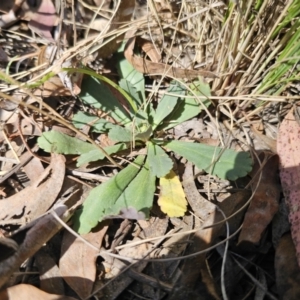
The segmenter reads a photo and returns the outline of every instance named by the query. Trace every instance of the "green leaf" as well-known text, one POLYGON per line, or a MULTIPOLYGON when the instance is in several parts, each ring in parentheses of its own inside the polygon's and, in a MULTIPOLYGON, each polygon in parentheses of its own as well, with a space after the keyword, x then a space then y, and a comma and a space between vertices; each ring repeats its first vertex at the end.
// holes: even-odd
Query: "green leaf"
POLYGON ((209 98, 211 96, 211 92, 209 84, 204 82, 200 79, 196 81, 194 81, 190 84, 190 88, 193 92, 192 94, 189 90, 189 93, 187 93, 193 97, 194 97, 193 93, 197 96, 201 97, 205 97, 207 98, 203 100, 203 102, 207 107, 210 103, 209 98))
MULTIPOLYGON (((202 110, 202 106, 198 103, 196 99, 192 97, 181 98, 179 97, 177 104, 173 110, 164 120, 163 124, 160 125, 158 129, 161 130, 163 129, 166 130, 176 126, 177 125, 198 115, 202 110)), ((195 81, 190 86, 191 90, 198 96, 203 98, 204 97, 210 97, 210 89, 209 85, 200 81, 195 81)), ((177 90, 174 92, 180 96, 185 94, 185 88, 177 85, 177 90)), ((201 101, 205 106, 209 106, 210 102, 207 98, 201 101)), ((189 95, 193 96, 192 95, 189 91, 189 95)))
POLYGON ((75 127, 80 129, 84 126, 86 125, 90 125, 93 132, 102 133, 104 133, 115 126, 115 125, 108 121, 104 119, 99 118, 96 116, 89 114, 85 112, 79 111, 79 112, 75 114, 72 120, 73 123, 75 127))
POLYGON ((71 137, 65 134, 55 131, 50 131, 42 134, 42 136, 38 138, 38 143, 39 147, 43 149, 47 152, 53 152, 63 154, 71 154, 75 155, 89 152, 96 149, 100 150, 93 145, 89 143, 83 141, 77 138, 71 137))
POLYGON ((151 142, 147 142, 147 151, 150 170, 153 175, 159 178, 163 177, 167 174, 169 173, 173 166, 173 162, 172 161, 162 148, 155 144, 151 142))
POLYGON ((114 205, 110 206, 107 210, 107 215, 118 215, 121 210, 125 208, 133 207, 138 211, 143 212, 148 219, 149 215, 149 212, 153 204, 154 193, 156 188, 155 181, 156 179, 154 175, 152 175, 149 169, 148 159, 145 164, 135 178, 130 182, 128 186, 125 190, 120 196, 117 200, 114 205))
POLYGON ((224 179, 235 180, 239 177, 245 176, 251 171, 252 167, 252 161, 249 153, 245 152, 237 152, 233 150, 229 149, 224 149, 208 145, 197 143, 192 143, 180 141, 171 141, 164 144, 167 148, 177 153, 193 163, 200 169, 204 170, 209 173, 217 176, 224 179))
MULTIPOLYGON (((98 148, 85 153, 81 154, 77 161, 77 165, 78 167, 84 164, 95 161, 101 160, 105 158, 105 156, 98 148)), ((119 144, 117 144, 112 146, 104 147, 103 149, 110 155, 118 152, 127 149, 127 145, 123 143, 119 144)))
MULTIPOLYGON (((137 102, 140 103, 144 102, 145 98, 145 79, 143 74, 135 70, 135 69, 125 58, 123 52, 116 55, 116 66, 118 70, 120 77, 124 79, 128 82, 129 82, 131 86, 135 87, 136 91, 137 92, 139 101, 137 102)), ((128 92, 130 95, 129 91, 128 92)))
MULTIPOLYGON (((91 191, 83 204, 83 208, 80 214, 75 220, 75 229, 81 234, 87 233, 98 224, 99 221, 103 220, 106 216, 111 215, 114 210, 113 207, 115 207, 117 201, 121 195, 125 190, 130 182, 137 176, 144 161, 145 157, 143 156, 138 156, 134 162, 134 164, 130 164, 116 175, 100 185, 93 189, 91 191)), ((131 199, 126 199, 128 200, 125 206, 126 207, 130 206, 129 201, 130 203, 131 199)))
POLYGON ((109 131, 108 135, 111 140, 119 142, 133 142, 133 138, 136 142, 137 140, 145 142, 149 139, 153 132, 151 126, 144 126, 140 128, 137 129, 142 130, 144 130, 142 132, 138 132, 136 133, 131 130, 128 129, 117 125, 113 125, 115 126, 109 131))
POLYGON ((135 126, 135 127, 140 128, 145 128, 149 126, 149 119, 148 121, 149 116, 148 113, 142 110, 139 110, 134 117, 134 121, 133 122, 135 126))
POLYGON ((120 126, 116 125, 110 130, 108 134, 109 138, 113 140, 113 141, 122 142, 128 142, 132 141, 133 137, 133 135, 131 131, 120 126))
MULTIPOLYGON (((153 117, 153 130, 155 130, 158 125, 171 113, 176 105, 179 98, 177 95, 173 96, 165 94, 160 101, 158 105, 155 113, 153 117)), ((168 93, 172 93, 180 95, 181 94, 178 94, 182 92, 182 88, 180 86, 176 85, 171 85, 168 90, 168 93)))
POLYGON ((147 110, 146 114, 147 112, 147 117, 149 124, 153 124, 154 120, 154 116, 156 112, 155 111, 152 105, 150 103, 148 106, 147 104, 146 112, 147 110))
MULTIPOLYGON (((48 152, 53 152, 63 154, 80 155, 77 162, 77 166, 94 161, 101 160, 105 158, 105 156, 99 148, 87 142, 81 140, 56 131, 44 132, 41 137, 38 138, 38 146, 48 152)), ((123 143, 103 148, 109 155, 127 149, 127 145, 123 143)))
POLYGON ((148 126, 145 131, 135 134, 135 140, 139 140, 144 142, 148 141, 150 137, 151 137, 153 133, 152 126, 148 126))
POLYGON ((102 75, 97 73, 94 71, 90 69, 84 68, 63 68, 62 71, 65 71, 71 74, 74 73, 80 73, 89 75, 102 81, 103 82, 107 83, 110 86, 116 90, 121 94, 122 94, 124 98, 128 101, 128 104, 130 104, 131 108, 132 111, 136 113, 137 109, 135 102, 133 102, 132 98, 122 89, 114 82, 108 78, 102 75))
POLYGON ((129 81, 125 79, 121 79, 119 82, 119 86, 129 94, 135 101, 138 105, 136 106, 138 106, 142 105, 143 101, 143 100, 140 95, 137 91, 136 87, 129 81))
POLYGON ((130 123, 132 121, 131 116, 123 107, 112 93, 108 87, 102 82, 91 76, 84 78, 82 85, 81 92, 79 96, 85 103, 90 105, 98 109, 105 113, 109 113, 112 118, 123 125, 130 123))

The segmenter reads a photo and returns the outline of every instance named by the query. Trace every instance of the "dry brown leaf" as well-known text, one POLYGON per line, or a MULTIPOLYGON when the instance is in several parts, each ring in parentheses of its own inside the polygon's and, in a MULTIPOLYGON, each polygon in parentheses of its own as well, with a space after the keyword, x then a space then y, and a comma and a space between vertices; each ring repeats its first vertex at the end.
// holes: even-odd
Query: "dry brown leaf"
POLYGON ((40 34, 45 38, 51 38, 48 40, 53 41, 52 37, 50 32, 56 20, 56 12, 51 0, 47 0, 29 1, 19 0, 11 1, 9 0, 5 1, 1 0, 0 9, 1 10, 7 13, 3 14, 0 19, 0 27, 6 27, 15 22, 20 18, 24 20, 30 21, 30 26, 32 30, 40 34))
MULTIPOLYGON (((83 76, 82 74, 78 73, 72 73, 75 75, 71 77, 72 86, 71 90, 63 85, 61 79, 57 76, 52 77, 48 80, 39 88, 35 90, 33 94, 38 97, 62 96, 68 96, 77 95, 80 93, 81 89, 81 83, 83 76)), ((67 67, 71 67, 73 66, 69 66, 67 67)))
MULTIPOLYGON (((107 31, 108 32, 110 32, 116 30, 123 24, 129 23, 131 19, 135 8, 135 0, 128 0, 124 1, 120 1, 120 4, 117 11, 114 16, 110 23, 110 25, 107 31)), ((102 58, 106 58, 110 56, 114 53, 116 52, 120 45, 120 41, 122 41, 125 35, 125 33, 121 35, 120 35, 101 47, 98 51, 98 57, 102 58)), ((104 32, 101 33, 104 34, 104 32)))
POLYGON ((220 146, 220 141, 218 139, 208 138, 204 138, 202 139, 195 139, 197 140, 201 143, 212 146, 220 146))
POLYGON ((137 40, 138 43, 141 47, 144 52, 148 55, 152 62, 159 63, 161 60, 161 56, 156 49, 152 42, 145 39, 139 38, 137 40))
MULTIPOLYGON (((186 193, 186 196, 196 216, 205 222, 201 225, 205 228, 196 232, 192 239, 192 242, 185 252, 185 255, 191 254, 200 251, 204 250, 212 245, 214 241, 221 233, 221 230, 225 227, 221 224, 215 226, 213 225, 224 219, 220 212, 218 211, 216 206, 209 201, 202 197, 198 191, 194 181, 193 166, 188 163, 184 172, 182 184, 186 193)), ((184 261, 181 270, 182 275, 176 285, 179 287, 179 291, 184 294, 187 291, 192 292, 196 284, 200 284, 199 280, 199 276, 205 277, 204 283, 209 292, 212 299, 219 299, 214 285, 210 277, 207 273, 206 258, 206 254, 204 253, 184 261)), ((226 216, 229 217, 246 203, 252 192, 245 190, 228 197, 218 204, 226 216)), ((240 213, 237 216, 229 220, 230 230, 234 230, 240 222, 243 215, 244 214, 240 213)), ((180 299, 175 296, 175 299, 180 299)))
MULTIPOLYGON (((182 275, 177 284, 182 291, 192 291, 199 282, 199 278, 200 274, 205 279, 204 282, 212 299, 219 299, 216 290, 216 288, 212 279, 208 274, 206 262, 206 253, 202 253, 184 261, 181 271, 182 275)), ((202 251, 211 246, 216 238, 222 234, 222 230, 224 230, 224 223, 215 224, 224 220, 223 215, 218 211, 215 205, 215 210, 206 216, 205 222, 201 225, 205 228, 196 232, 191 241, 192 241, 189 247, 185 253, 185 255, 191 254, 202 251)), ((218 205, 224 213, 227 218, 244 206, 251 194, 251 191, 247 190, 243 190, 228 197, 218 204, 218 205)), ((240 222, 243 215, 242 210, 239 214, 229 220, 229 226, 235 231, 236 223, 240 222)), ((209 212, 211 209, 209 200, 207 208, 209 212)), ((181 299, 175 296, 174 296, 174 299, 181 299)), ((205 203, 201 204, 205 207, 205 203)))
POLYGON ((254 190, 258 184, 249 207, 245 215, 245 218, 243 223, 243 227, 239 236, 239 243, 250 243, 256 245, 260 242, 262 236, 266 228, 271 221, 278 210, 279 205, 280 193, 279 179, 277 175, 278 165, 278 156, 271 154, 271 158, 267 153, 262 152, 259 156, 260 161, 263 162, 265 158, 267 160, 261 171, 261 177, 260 179, 259 165, 257 161, 256 162, 251 173, 255 178, 253 184, 254 190))
POLYGON ((11 9, 10 11, 5 14, 1 16, 0 23, 0 28, 6 27, 17 20, 17 18, 13 10, 11 9))
POLYGON ((40 177, 44 171, 44 168, 42 163, 41 160, 36 157, 33 157, 23 168, 27 176, 30 180, 32 182, 37 182, 40 177))
MULTIPOLYGON (((21 121, 20 128, 22 132, 23 135, 36 136, 41 136, 43 124, 40 123, 39 125, 37 121, 34 122, 30 117, 24 117, 21 121)), ((19 124, 11 124, 17 127, 17 130, 19 125, 19 124)))
POLYGON ((47 169, 45 170, 40 178, 30 186, 26 188, 14 195, 6 199, 0 201, 0 219, 4 220, 8 220, 14 216, 28 217, 32 219, 38 217, 47 211, 53 204, 62 186, 65 175, 65 160, 64 156, 57 154, 52 154, 51 163, 47 169))
MULTIPOLYGON (((19 269, 20 265, 28 258, 35 254, 49 239, 61 229, 62 225, 55 219, 53 215, 49 213, 30 223, 23 228, 19 229, 16 233, 11 236, 11 239, 19 240, 21 236, 23 240, 17 251, 11 256, 2 262, 0 264, 0 288, 6 282, 15 271, 19 269)), ((67 222, 71 216, 67 209, 66 205, 60 205, 53 210, 58 216, 61 219, 65 222, 67 222)))
POLYGON ((300 196, 299 192, 300 174, 300 128, 299 124, 295 119, 292 108, 280 125, 277 143, 277 149, 280 160, 280 177, 286 204, 289 210, 289 220, 291 224, 291 233, 296 249, 298 263, 300 266, 300 225, 299 221, 300 217, 300 196))
POLYGON ((0 11, 4 12, 8 12, 9 10, 13 8, 14 4, 14 1, 10 0, 4 0, 0 1, 0 11))
POLYGON ((31 285, 27 284, 20 284, 8 288, 0 292, 0 299, 3 300, 34 300, 32 299, 41 300, 76 300, 75 298, 66 296, 53 294, 49 294, 31 285))
POLYGON ((202 197, 200 193, 199 193, 195 183, 194 176, 193 165, 189 162, 187 162, 185 166, 183 177, 182 185, 184 189, 186 196, 187 199, 193 211, 196 215, 198 217, 203 221, 205 221, 210 215, 214 213, 215 209, 216 208, 214 204, 202 197))
MULTIPOLYGON (((39 97, 41 96, 45 97, 54 96, 64 96, 77 95, 80 93, 83 74, 79 73, 73 73, 69 74, 65 71, 60 70, 57 75, 50 78, 40 87, 34 91, 34 95, 39 97)), ((38 65, 49 64, 57 65, 61 68, 70 68, 75 67, 70 59, 66 59, 60 66, 60 64, 57 59, 52 62, 52 57, 55 52, 57 56, 61 56, 64 50, 58 49, 54 44, 50 44, 40 48, 40 51, 38 57, 38 65)), ((41 69, 39 73, 42 71, 41 69)))
POLYGON ((42 247, 34 256, 35 260, 35 264, 38 269, 40 282, 40 289, 47 293, 54 294, 64 294, 64 281, 61 275, 58 267, 55 261, 48 252, 50 247, 48 247, 47 251, 43 249, 46 247, 42 247))
POLYGON ((135 43, 135 37, 130 38, 126 44, 124 54, 125 58, 130 62, 136 70, 142 73, 152 75, 160 75, 169 76, 172 78, 186 78, 190 79, 197 78, 200 76, 212 78, 218 77, 213 73, 209 71, 201 70, 195 70, 176 68, 162 63, 158 63, 152 62, 141 57, 135 55, 133 51, 135 43))
POLYGON ((275 258, 275 264, 276 280, 277 290, 279 295, 279 299, 293 300, 300 299, 300 284, 299 286, 300 278, 300 269, 297 263, 295 248, 290 234, 285 234, 280 240, 276 249, 275 258))
MULTIPOLYGON (((25 147, 20 137, 17 137, 15 138, 9 142, 9 150, 4 153, 4 157, 7 158, 12 159, 16 159, 16 155, 17 156, 19 157, 23 151, 24 151, 25 147)), ((15 162, 7 161, 4 160, 4 162, 3 164, 2 162, 1 171, 10 171, 15 162)))
MULTIPOLYGON (((105 275, 105 282, 98 282, 95 288, 96 290, 100 287, 104 285, 109 279, 116 278, 101 290, 97 296, 102 297, 106 297, 110 299, 116 299, 120 294, 123 291, 127 288, 130 283, 134 280, 126 274, 120 274, 120 272, 128 265, 122 261, 118 259, 112 258, 109 255, 103 254, 100 255, 106 260, 103 263, 104 267, 107 272, 105 275)), ((141 239, 150 238, 164 235, 166 231, 168 224, 168 218, 156 218, 152 217, 149 221, 141 220, 138 221, 139 225, 141 229, 141 233, 136 237, 131 242, 141 241, 141 239)), ((137 245, 133 247, 129 245, 119 251, 119 255, 126 257, 143 258, 149 253, 152 248, 152 242, 137 245)), ((140 272, 146 267, 147 263, 148 262, 140 261, 133 265, 133 270, 140 272)))
POLYGON ((96 232, 91 232, 82 236, 86 240, 99 249, 98 251, 82 241, 67 231, 65 231, 62 243, 61 256, 59 264, 61 274, 70 287, 83 299, 87 298, 91 294, 96 276, 96 259, 101 247, 102 240, 109 226, 104 226, 102 229, 96 232))
POLYGON ((4 48, 0 47, 0 62, 8 62, 8 57, 6 53, 3 49, 4 48))
POLYGON ((252 131, 256 137, 274 153, 277 153, 276 140, 273 139, 269 137, 262 133, 258 130, 256 128, 253 124, 252 127, 251 125, 252 131))
MULTIPOLYGON (((2 98, 0 98, 1 99, 0 106, 3 110, 1 110, 1 119, 3 122, 3 127, 7 136, 11 137, 12 135, 16 134, 19 129, 20 126, 22 131, 22 132, 25 136, 28 129, 28 135, 34 134, 32 135, 37 135, 35 131, 36 131, 32 124, 32 120, 28 117, 20 119, 19 114, 17 113, 12 114, 12 110, 16 109, 18 106, 18 104, 12 102, 6 99, 2 98)), ((24 94, 16 92, 14 94, 14 98, 15 100, 20 102, 24 98, 24 94)), ((3 131, 1 131, 0 138, 1 143, 4 140, 3 131)), ((41 135, 41 131, 39 129, 39 135, 41 135)))
POLYGON ((29 151, 25 152, 19 157, 19 164, 15 165, 14 168, 11 164, 9 171, 5 172, 5 175, 2 176, 0 180, 0 183, 2 183, 9 178, 13 174, 18 170, 32 159, 32 155, 29 151))

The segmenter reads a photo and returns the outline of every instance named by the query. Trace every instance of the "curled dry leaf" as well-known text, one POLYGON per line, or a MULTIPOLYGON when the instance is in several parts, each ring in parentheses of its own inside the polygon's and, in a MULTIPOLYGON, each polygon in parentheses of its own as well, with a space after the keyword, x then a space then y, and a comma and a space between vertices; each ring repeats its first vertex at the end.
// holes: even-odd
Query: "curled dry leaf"
POLYGON ((139 45, 140 45, 142 49, 151 60, 152 62, 159 63, 161 60, 161 55, 157 50, 152 42, 142 38, 138 38, 137 41, 139 45))
POLYGON ((21 298, 24 300, 40 299, 47 300, 77 300, 75 299, 76 298, 59 295, 53 294, 49 294, 31 285, 27 284, 20 284, 8 288, 0 292, 0 299, 3 300, 18 300, 21 298))
POLYGON ((269 158, 267 153, 262 152, 259 156, 261 163, 263 163, 264 159, 267 160, 261 171, 261 177, 259 169, 261 167, 257 161, 252 170, 252 175, 255 176, 253 186, 255 192, 247 212, 246 212, 242 230, 239 236, 239 243, 243 243, 248 242, 257 245, 260 241, 264 231, 278 210, 279 204, 280 192, 279 179, 277 174, 278 166, 278 155, 272 155, 269 158))
POLYGON ((38 217, 47 211, 53 204, 57 197, 57 196, 61 189, 65 175, 65 160, 64 156, 57 154, 52 154, 51 163, 45 170, 40 178, 30 186, 22 190, 16 194, 6 199, 0 201, 0 219, 4 220, 8 220, 14 216, 21 216, 28 217, 32 219, 38 217))
POLYGON ((136 70, 142 73, 152 75, 162 75, 178 78, 190 78, 188 79, 198 78, 200 76, 212 78, 218 77, 213 73, 209 71, 201 70, 194 70, 177 68, 161 63, 152 62, 141 57, 135 55, 133 51, 135 43, 135 37, 130 38, 126 44, 124 54, 125 58, 131 63, 136 70))
MULTIPOLYGON (((277 153, 276 140, 269 137, 264 134, 263 134, 258 130, 256 128, 253 124, 252 127, 251 125, 252 131, 257 139, 263 144, 261 145, 268 147, 273 153, 277 153)), ((257 145, 255 148, 257 149, 257 145)), ((265 147, 264 148, 265 150, 265 147)))
POLYGON ((34 95, 38 97, 62 96, 72 96, 80 94, 81 88, 82 74, 78 73, 74 73, 75 75, 71 77, 67 73, 67 77, 69 82, 70 89, 68 86, 65 86, 59 76, 61 73, 66 74, 66 72, 62 72, 58 74, 58 76, 54 76, 48 79, 42 86, 38 88, 34 91, 34 95))
POLYGON ((185 168, 183 176, 183 180, 182 184, 184 189, 187 200, 193 211, 197 217, 204 221, 212 214, 214 213, 215 209, 215 205, 203 197, 198 191, 194 178, 194 172, 192 163, 188 162, 187 162, 185 166, 185 168))
POLYGON ((289 220, 291 224, 291 235, 296 248, 298 263, 300 266, 300 195, 299 191, 300 175, 300 127, 294 116, 292 109, 286 116, 281 124, 277 141, 277 149, 280 160, 280 177, 284 195, 285 196, 285 200, 289 210, 289 220))

